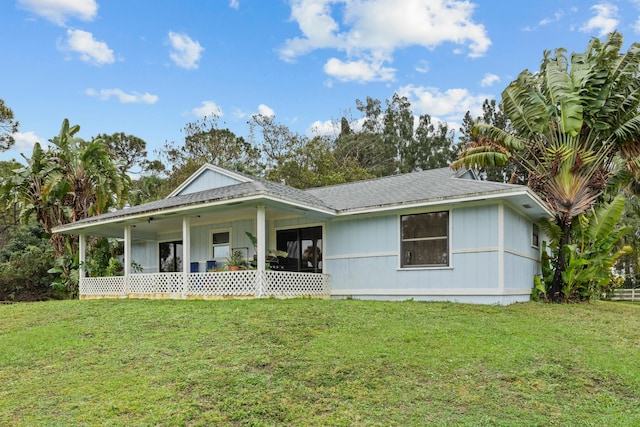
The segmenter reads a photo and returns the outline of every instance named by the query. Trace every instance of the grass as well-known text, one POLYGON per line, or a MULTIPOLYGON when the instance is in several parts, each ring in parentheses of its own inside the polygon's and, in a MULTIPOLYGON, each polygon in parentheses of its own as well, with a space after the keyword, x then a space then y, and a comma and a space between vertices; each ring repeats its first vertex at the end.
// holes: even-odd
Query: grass
POLYGON ((179 425, 190 426, 225 425, 336 425, 340 426, 395 425, 543 426, 640 425, 640 304, 606 303, 571 305, 542 305, 531 303, 500 307, 439 303, 294 300, 188 301, 95 300, 0 305, 0 425, 24 426, 111 425, 179 425))

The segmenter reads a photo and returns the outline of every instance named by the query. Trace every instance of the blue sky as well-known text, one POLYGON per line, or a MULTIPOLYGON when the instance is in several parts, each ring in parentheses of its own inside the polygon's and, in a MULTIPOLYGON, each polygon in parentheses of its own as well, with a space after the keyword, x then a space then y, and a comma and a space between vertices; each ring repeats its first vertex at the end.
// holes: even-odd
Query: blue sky
POLYGON ((165 141, 182 141, 184 124, 217 111, 221 125, 246 138, 250 134, 247 122, 253 114, 275 115, 277 121, 302 134, 329 133, 342 115, 358 116, 354 101, 368 96, 384 100, 397 92, 408 97, 416 114, 428 114, 457 128, 467 110, 477 115, 484 99, 498 98, 503 88, 524 69, 537 70, 544 50, 564 47, 571 51, 583 51, 591 37, 603 37, 614 29, 624 34, 626 46, 640 38, 640 0, 546 0, 528 1, 480 0, 258 0, 7 0, 0 2, 0 95, 21 123, 15 147, 0 155, 0 159, 19 158, 20 151, 29 155, 34 141, 45 142, 58 133, 63 118, 81 126, 79 136, 88 139, 100 133, 126 132, 146 140, 151 159, 165 141))

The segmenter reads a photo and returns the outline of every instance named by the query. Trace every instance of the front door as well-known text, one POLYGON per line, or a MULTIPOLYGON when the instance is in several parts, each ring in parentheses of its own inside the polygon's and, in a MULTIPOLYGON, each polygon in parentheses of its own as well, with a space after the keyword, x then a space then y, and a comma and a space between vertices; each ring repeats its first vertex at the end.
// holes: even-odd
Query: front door
POLYGON ((160 257, 159 264, 159 272, 178 272, 182 271, 182 241, 172 241, 170 242, 163 242, 159 243, 159 253, 160 257))
POLYGON ((287 257, 281 260, 281 269, 288 271, 292 271, 322 273, 322 227, 317 227, 311 227, 294 229, 282 230, 277 231, 277 249, 287 253, 287 257))

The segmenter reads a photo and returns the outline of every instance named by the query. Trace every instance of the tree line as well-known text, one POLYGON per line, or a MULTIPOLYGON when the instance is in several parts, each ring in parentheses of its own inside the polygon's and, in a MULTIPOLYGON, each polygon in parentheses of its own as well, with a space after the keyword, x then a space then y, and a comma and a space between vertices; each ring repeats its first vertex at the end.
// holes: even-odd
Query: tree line
MULTIPOLYGON (((48 148, 36 143, 31 156, 24 156, 24 163, 1 162, 0 212, 3 228, 0 234, 0 278, 0 299, 46 288, 46 295, 73 295, 77 290, 77 244, 74 239, 50 234, 53 227, 125 206, 161 199, 206 162, 302 189, 448 166, 475 168, 484 179, 528 185, 548 203, 555 216, 545 227, 549 244, 542 254, 542 275, 536 277, 534 295, 553 302, 595 299, 620 282, 620 277, 610 274, 616 265, 634 284, 638 263, 636 251, 639 208, 637 200, 640 145, 639 84, 640 48, 636 43, 622 53, 622 35, 613 32, 604 40, 592 39, 584 53, 567 56, 563 48, 545 53, 539 72, 524 71, 503 91, 501 101, 485 100, 481 117, 463 116, 458 138, 446 122, 436 122, 428 115, 414 116, 409 100, 397 94, 383 101, 369 97, 354 102, 358 117, 341 116, 332 135, 316 134, 311 136, 295 132, 272 117, 256 115, 249 121, 249 136, 242 137, 223 127, 215 115, 185 125, 183 142, 170 141, 150 156, 144 140, 124 133, 98 135, 86 141, 76 136, 80 128, 64 120, 59 134, 51 139, 48 148)), ((121 248, 105 239, 92 239, 86 269, 92 274, 116 274, 121 267, 114 261, 121 248)), ((18 125, 10 108, 0 99, 0 149, 9 148, 18 125)))

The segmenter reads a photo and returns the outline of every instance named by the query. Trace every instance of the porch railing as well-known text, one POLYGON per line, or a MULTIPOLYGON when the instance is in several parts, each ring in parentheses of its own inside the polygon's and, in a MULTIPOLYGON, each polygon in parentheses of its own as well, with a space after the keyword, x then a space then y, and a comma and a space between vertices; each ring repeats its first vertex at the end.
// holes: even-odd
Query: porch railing
POLYGON ((299 297, 328 298, 330 294, 330 276, 326 274, 274 271, 241 270, 241 271, 192 273, 155 273, 133 274, 126 278, 122 276, 110 277, 93 277, 80 279, 80 299, 103 298, 159 298, 168 299, 244 298, 261 297, 294 298, 299 297))

